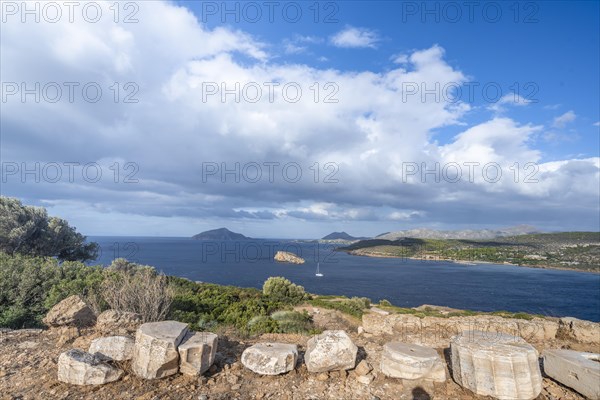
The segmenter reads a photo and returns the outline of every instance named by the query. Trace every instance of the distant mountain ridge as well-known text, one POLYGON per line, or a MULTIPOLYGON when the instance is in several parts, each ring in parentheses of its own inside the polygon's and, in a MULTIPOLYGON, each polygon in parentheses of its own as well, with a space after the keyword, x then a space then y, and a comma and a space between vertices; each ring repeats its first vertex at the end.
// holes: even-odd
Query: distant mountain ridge
POLYGON ((226 241, 247 240, 252 239, 241 234, 237 233, 231 231, 226 228, 220 228, 216 229, 205 231, 195 235, 191 238, 198 240, 205 240, 226 241))
POLYGON ((367 238, 361 237, 354 237, 345 232, 341 231, 343 232, 334 232, 328 235, 324 236, 321 240, 360 240, 365 239, 367 238))
POLYGON ((407 230, 384 233, 375 237, 376 239, 395 240, 406 237, 414 238, 427 239, 490 239, 502 237, 522 235, 536 233, 542 233, 533 226, 525 225, 519 225, 514 227, 502 228, 495 230, 491 229, 471 230, 437 230, 425 228, 419 228, 407 230))

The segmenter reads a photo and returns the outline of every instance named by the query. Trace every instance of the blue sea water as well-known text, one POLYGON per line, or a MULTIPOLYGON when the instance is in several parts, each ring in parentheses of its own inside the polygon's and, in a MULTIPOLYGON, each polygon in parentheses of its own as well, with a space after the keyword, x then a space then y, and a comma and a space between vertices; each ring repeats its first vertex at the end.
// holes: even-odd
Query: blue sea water
POLYGON ((500 311, 525 312, 556 316, 570 316, 600 322, 600 275, 591 273, 489 264, 467 265, 443 261, 427 261, 404 259, 361 257, 335 251, 331 245, 283 240, 257 240, 229 242, 199 241, 188 238, 158 237, 89 237, 101 246, 101 254, 96 264, 108 265, 115 258, 122 257, 136 262, 153 266, 164 273, 198 281, 229 285, 260 288, 269 276, 283 276, 302 286, 310 293, 368 297, 374 302, 385 299, 398 306, 409 307, 429 304, 481 311, 500 311), (284 264, 273 261, 274 253, 279 250, 290 251, 306 259, 306 263, 301 265, 284 264), (323 277, 314 276, 318 261, 323 277))

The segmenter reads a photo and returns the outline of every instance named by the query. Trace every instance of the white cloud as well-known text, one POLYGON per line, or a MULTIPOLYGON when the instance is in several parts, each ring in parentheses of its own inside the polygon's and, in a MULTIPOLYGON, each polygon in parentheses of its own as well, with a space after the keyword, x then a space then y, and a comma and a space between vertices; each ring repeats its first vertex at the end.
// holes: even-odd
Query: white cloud
POLYGON ((334 46, 344 48, 375 48, 379 38, 375 32, 366 28, 361 28, 349 26, 332 36, 330 40, 334 46))
POLYGON ((515 93, 511 93, 503 96, 496 102, 490 105, 488 109, 493 111, 499 114, 507 110, 505 106, 516 106, 521 107, 529 105, 531 102, 531 100, 525 98, 515 93))
POLYGON ((568 123, 572 122, 576 119, 576 115, 573 111, 569 111, 559 116, 554 118, 553 123, 553 127, 558 128, 564 128, 568 123))
POLYGON ((597 122, 592 125, 596 126, 600 126, 600 121, 597 122))
MULTIPOLYGON (((436 45, 407 54, 403 64, 384 72, 348 71, 275 61, 266 50, 268 46, 244 32, 225 28, 207 29, 186 9, 169 2, 140 2, 140 23, 115 27, 111 20, 96 24, 3 24, 1 68, 4 82, 100 82, 106 93, 99 103, 61 101, 56 103, 9 101, 2 105, 2 161, 83 162, 132 162, 139 166, 139 184, 115 184, 110 180, 92 184, 79 180, 72 184, 3 184, 3 193, 36 202, 47 200, 60 205, 59 216, 75 216, 74 224, 86 233, 141 234, 160 231, 168 219, 178 226, 182 235, 197 230, 202 221, 234 221, 256 225, 275 236, 289 233, 289 218, 311 221, 409 221, 448 223, 472 218, 505 224, 525 218, 538 218, 542 221, 590 221, 598 196, 590 182, 598 179, 598 159, 557 160, 555 164, 542 163, 543 155, 531 141, 544 128, 499 117, 466 127, 446 144, 437 144, 435 132, 447 126, 459 126, 470 109, 467 104, 417 96, 402 99, 403 82, 423 82, 427 87, 467 81, 465 73, 446 62, 443 48, 436 45), (491 184, 479 178, 476 182, 440 183, 403 182, 402 163, 415 162, 417 166, 468 162, 499 163, 504 173, 501 182, 491 184), (201 179, 203 162, 232 163, 297 162, 302 168, 302 180, 292 183, 283 180, 280 168, 273 183, 265 179, 255 183, 201 179), (296 82, 304 93, 297 103, 286 102, 278 90, 272 103, 266 95, 256 102, 234 101, 231 95, 224 104, 217 95, 203 101, 202 88, 206 82, 224 83, 228 89, 254 82, 296 82), (114 103, 110 86, 116 82, 136 82, 138 104, 114 103), (517 161, 523 178, 527 162, 539 164, 538 184, 515 182, 511 168, 517 161), (323 103, 326 82, 336 83, 338 103, 323 103), (327 162, 335 163, 337 183, 324 183, 327 162), (315 103, 312 87, 318 81, 321 97, 315 103), (315 182, 314 163, 319 162, 319 175, 315 182)), ((378 222, 378 230, 389 229, 378 222)))

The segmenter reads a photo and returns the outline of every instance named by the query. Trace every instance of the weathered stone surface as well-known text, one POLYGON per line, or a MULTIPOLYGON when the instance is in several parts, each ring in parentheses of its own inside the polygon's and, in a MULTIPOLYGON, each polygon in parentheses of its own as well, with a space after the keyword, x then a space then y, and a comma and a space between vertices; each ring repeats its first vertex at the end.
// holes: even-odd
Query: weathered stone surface
POLYGON ((218 338, 216 334, 208 332, 189 332, 178 347, 180 359, 180 364, 179 369, 181 373, 194 376, 203 374, 213 365, 215 358, 217 348, 218 338))
POLYGON ((390 377, 412 380, 429 380, 437 382, 445 382, 446 378, 446 371, 445 366, 435 349, 418 345, 399 342, 389 342, 384 345, 382 355, 380 368, 383 374, 390 377))
POLYGON ((162 378, 177 373, 179 366, 179 355, 177 347, 185 336, 188 330, 187 324, 175 321, 164 321, 160 322, 146 323, 139 327, 137 331, 133 356, 132 368, 135 374, 146 379, 151 379, 162 378))
POLYGON ((124 336, 111 336, 109 337, 103 337, 95 339, 90 343, 89 353, 93 354, 102 359, 105 359, 119 361, 130 360, 133 356, 133 351, 135 343, 132 338, 124 336))
POLYGON ((80 349, 72 349, 60 355, 58 361, 58 380, 66 383, 80 385, 98 385, 118 380, 124 371, 118 369, 103 362, 99 358, 80 349))
POLYGON ((371 365, 365 360, 361 360, 354 370, 355 371, 357 375, 362 376, 369 374, 372 370, 373 369, 371 365))
POLYGON ((43 320, 46 325, 53 327, 68 325, 79 326, 86 326, 93 325, 96 318, 93 312, 79 296, 73 295, 63 300, 52 307, 43 320))
POLYGON ((521 337, 494 332, 471 331, 452 337, 451 346, 452 371, 454 380, 460 385, 479 395, 490 396, 500 399, 523 400, 535 399, 540 394, 542 387, 542 380, 538 360, 538 352, 521 337))
POLYGON ((304 264, 305 260, 302 258, 292 253, 283 251, 277 251, 277 252, 274 257, 274 260, 280 262, 284 262, 296 264, 304 264))
POLYGON ((589 399, 596 400, 600 400, 600 354, 574 351, 573 350, 546 350, 543 355, 543 360, 544 372, 549 376, 562 384, 575 390, 589 399))
POLYGON ((279 375, 290 371, 294 369, 298 358, 298 352, 296 344, 272 343, 258 343, 244 350, 241 359, 243 365, 247 368, 256 373, 263 375, 279 375))
MULTIPOLYGON (((439 317, 429 317, 419 318, 411 315, 401 314, 383 315, 375 312, 363 313, 362 322, 364 332, 377 335, 394 335, 395 340, 437 348, 449 346, 451 338, 465 331, 475 331, 498 332, 521 337, 527 341, 538 342, 545 342, 549 340, 554 340, 559 329, 559 324, 557 319, 534 318, 530 320, 513 319, 487 315, 443 318, 439 317)), ((592 331, 600 326, 600 325, 577 320, 574 329, 569 328, 572 324, 563 323, 563 330, 568 339, 577 340, 583 343, 594 343, 592 331)))
POLYGON ((71 342, 80 336, 80 332, 78 327, 74 326, 64 326, 54 330, 58 336, 57 343, 58 346, 62 346, 66 344, 71 342))
POLYGON ((305 356, 305 362, 309 372, 324 372, 336 370, 347 370, 355 367, 358 348, 344 331, 340 330, 328 330, 319 335, 315 336, 308 341, 305 356))
POLYGON ((581 343, 586 343, 600 345, 600 323, 596 323, 577 319, 570 317, 560 318, 557 336, 561 338, 569 340, 574 340, 581 343))
POLYGON ((124 312, 113 310, 108 310, 103 312, 98 316, 96 324, 96 329, 105 333, 111 332, 112 333, 116 333, 135 332, 142 322, 142 319, 140 315, 132 312, 124 312))

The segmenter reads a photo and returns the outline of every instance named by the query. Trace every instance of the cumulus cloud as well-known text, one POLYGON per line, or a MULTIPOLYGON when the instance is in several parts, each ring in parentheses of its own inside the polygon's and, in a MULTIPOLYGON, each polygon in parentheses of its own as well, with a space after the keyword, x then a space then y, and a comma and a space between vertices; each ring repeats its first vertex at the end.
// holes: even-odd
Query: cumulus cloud
MULTIPOLYGON (((437 45, 407 53, 403 63, 383 72, 339 70, 279 61, 269 53, 270 46, 242 31, 225 28, 207 29, 184 7, 168 2, 140 2, 139 24, 117 25, 107 19, 99 23, 49 24, 4 23, 1 46, 3 82, 25 82, 31 87, 37 82, 79 82, 75 100, 21 102, 20 96, 11 97, 2 107, 2 160, 17 163, 98 163, 103 174, 98 183, 83 179, 79 169, 73 182, 22 182, 19 175, 9 177, 2 194, 17 196, 29 203, 44 204, 89 234, 190 234, 215 225, 233 227, 244 225, 248 236, 302 236, 302 232, 314 232, 314 226, 330 226, 348 221, 373 234, 411 223, 451 225, 482 221, 490 225, 528 222, 541 227, 588 226, 597 214, 598 188, 588 182, 598 181, 598 158, 546 161, 533 140, 545 128, 500 116, 467 126, 464 118, 471 110, 468 104, 418 96, 403 96, 406 82, 424 83, 427 87, 467 81, 465 73, 446 62, 444 49, 437 45), (93 81, 103 89, 103 97, 95 103, 82 100, 81 86, 93 81), (450 126, 465 128, 444 144, 439 144, 435 132, 450 126), (292 82, 302 93, 293 103, 282 87, 292 82), (457 164, 462 167, 462 179, 453 182, 457 164), (495 182, 495 165, 499 166, 503 175, 495 182), (263 93, 256 101, 250 101, 258 87, 263 93), (273 82, 273 97, 263 82, 273 82), (124 103, 126 94, 138 102, 124 103), (123 182, 130 174, 137 182, 123 182), (299 226, 299 232, 290 232, 290 226, 299 226), (113 87, 120 82, 118 97, 113 87), (467 178, 472 166, 473 180, 467 178)), ((340 40, 368 47, 375 45, 378 36, 355 28, 357 32, 340 40)), ((297 45, 309 44, 313 38, 296 40, 297 45)))
POLYGON ((330 40, 334 46, 344 48, 375 48, 378 41, 380 40, 377 34, 373 31, 366 28, 362 28, 349 26, 332 36, 330 40))

